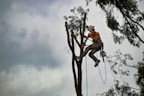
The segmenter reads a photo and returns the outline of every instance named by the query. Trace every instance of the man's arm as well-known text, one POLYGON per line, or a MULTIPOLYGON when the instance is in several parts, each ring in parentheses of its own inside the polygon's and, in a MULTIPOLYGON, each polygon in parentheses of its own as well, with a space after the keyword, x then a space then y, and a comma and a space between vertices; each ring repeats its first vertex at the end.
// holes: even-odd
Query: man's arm
POLYGON ((85 32, 81 32, 81 33, 84 38, 88 37, 83 33, 85 32))
POLYGON ((86 43, 89 37, 89 35, 84 37, 87 39, 85 40, 84 45, 86 43))

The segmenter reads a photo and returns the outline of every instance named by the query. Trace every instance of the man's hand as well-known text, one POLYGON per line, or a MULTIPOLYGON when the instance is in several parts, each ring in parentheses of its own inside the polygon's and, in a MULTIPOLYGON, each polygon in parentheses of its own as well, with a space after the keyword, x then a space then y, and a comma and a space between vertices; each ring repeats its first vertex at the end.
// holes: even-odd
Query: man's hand
POLYGON ((82 36, 85 38, 87 38, 87 36, 85 36, 84 32, 81 32, 82 36))
POLYGON ((80 46, 84 47, 85 45, 85 43, 84 43, 80 46))
POLYGON ((87 41, 89 37, 87 35, 86 38, 85 43, 87 41))

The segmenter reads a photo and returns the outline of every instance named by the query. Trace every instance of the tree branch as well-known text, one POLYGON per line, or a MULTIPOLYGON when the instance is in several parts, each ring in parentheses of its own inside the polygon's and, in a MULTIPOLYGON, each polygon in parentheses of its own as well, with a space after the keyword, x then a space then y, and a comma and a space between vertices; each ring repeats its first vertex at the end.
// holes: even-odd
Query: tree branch
POLYGON ((72 55, 72 68, 74 80, 75 90, 78 95, 78 90, 77 86, 78 86, 76 74, 75 68, 75 64, 74 60, 75 62, 74 55, 72 55))
POLYGON ((70 49, 72 50, 72 46, 70 42, 70 35, 69 34, 67 22, 65 22, 65 26, 67 35, 67 42, 68 44, 70 49))
POLYGON ((133 20, 128 16, 128 17, 132 22, 136 24, 141 28, 142 28, 143 31, 144 29, 144 27, 140 24, 137 22, 133 20))
POLYGON ((68 29, 67 22, 65 22, 66 31, 67 35, 67 41, 70 49, 72 53, 72 68, 74 80, 75 90, 78 95, 78 85, 76 73, 75 66, 75 60, 77 64, 78 61, 77 61, 74 51, 75 53, 74 48, 74 40, 71 32, 72 43, 70 43, 70 35, 68 29))
POLYGON ((74 38, 79 47, 80 47, 80 43, 79 42, 74 34, 73 30, 72 33, 71 31, 72 35, 74 38))
MULTIPOLYGON (((122 14, 124 18, 127 22, 132 30, 133 30, 133 28, 127 18, 125 14, 122 9, 119 8, 119 9, 122 14)), ((136 37, 143 43, 144 43, 144 42, 139 36, 136 32, 132 31, 133 33, 133 35, 134 33, 136 37)))

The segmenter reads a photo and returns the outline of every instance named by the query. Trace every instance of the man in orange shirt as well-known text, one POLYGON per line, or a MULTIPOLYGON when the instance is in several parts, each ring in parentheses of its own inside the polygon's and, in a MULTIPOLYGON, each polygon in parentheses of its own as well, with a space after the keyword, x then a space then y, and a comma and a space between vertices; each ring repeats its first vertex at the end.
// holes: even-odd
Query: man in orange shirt
POLYGON ((95 57, 94 55, 97 51, 102 50, 103 50, 103 42, 102 41, 99 33, 95 31, 94 26, 90 25, 88 28, 88 32, 89 31, 91 32, 87 35, 89 36, 85 36, 86 38, 86 42, 88 38, 91 38, 93 41, 93 43, 86 48, 82 55, 84 56, 90 51, 89 55, 95 62, 95 67, 98 66, 98 65, 100 61, 100 60, 95 57))

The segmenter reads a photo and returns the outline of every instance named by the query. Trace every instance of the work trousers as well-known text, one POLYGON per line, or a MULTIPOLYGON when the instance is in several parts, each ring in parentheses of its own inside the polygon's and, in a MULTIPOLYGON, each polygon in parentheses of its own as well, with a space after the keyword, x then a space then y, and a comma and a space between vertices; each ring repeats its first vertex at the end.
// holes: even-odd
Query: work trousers
POLYGON ((85 49, 85 51, 83 52, 83 56, 85 56, 89 52, 89 55, 94 61, 97 62, 98 59, 94 56, 95 53, 101 49, 102 43, 99 42, 99 43, 98 42, 97 43, 94 43, 90 45, 85 49), (90 51, 90 52, 89 51, 90 51))

